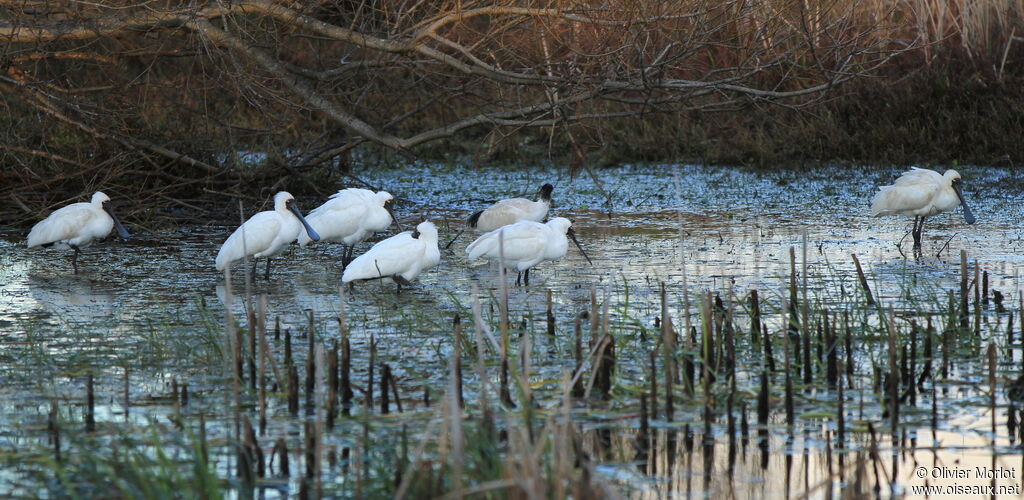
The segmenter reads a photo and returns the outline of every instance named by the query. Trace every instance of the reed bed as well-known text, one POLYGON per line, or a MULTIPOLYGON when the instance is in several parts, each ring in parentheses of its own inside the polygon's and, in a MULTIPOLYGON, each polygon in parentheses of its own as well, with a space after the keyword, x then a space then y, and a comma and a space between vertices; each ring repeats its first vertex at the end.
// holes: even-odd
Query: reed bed
MULTIPOLYGON (((338 290, 336 310, 306 312, 306 323, 281 328, 265 298, 244 284, 239 295, 228 282, 218 355, 201 354, 207 375, 178 373, 157 397, 144 399, 128 390, 139 378, 126 369, 93 365, 76 376, 81 392, 51 394, 46 421, 22 430, 21 447, 0 454, 0 460, 18 467, 22 494, 39 487, 56 496, 90 496, 103 490, 123 496, 161 498, 186 490, 206 498, 281 494, 309 498, 466 498, 600 498, 695 493, 716 497, 772 494, 862 497, 903 490, 909 469, 922 454, 945 454, 942 436, 954 421, 970 416, 993 461, 1020 452, 1022 386, 1019 325, 1024 299, 989 287, 988 272, 961 251, 959 287, 946 290, 906 275, 896 298, 871 290, 880 284, 862 271, 838 280, 829 264, 809 266, 806 237, 802 248, 790 248, 788 274, 778 276, 778 288, 757 290, 701 290, 657 284, 647 289, 609 283, 576 291, 577 301, 556 300, 568 291, 545 290, 536 310, 509 309, 507 280, 470 294, 471 302, 443 316, 426 304, 416 321, 440 341, 436 365, 412 367, 387 345, 388 337, 349 324, 355 315, 343 288, 338 290), (416 378, 414 368, 436 372, 433 378, 416 378)), ((399 321, 385 313, 380 321, 399 321)))

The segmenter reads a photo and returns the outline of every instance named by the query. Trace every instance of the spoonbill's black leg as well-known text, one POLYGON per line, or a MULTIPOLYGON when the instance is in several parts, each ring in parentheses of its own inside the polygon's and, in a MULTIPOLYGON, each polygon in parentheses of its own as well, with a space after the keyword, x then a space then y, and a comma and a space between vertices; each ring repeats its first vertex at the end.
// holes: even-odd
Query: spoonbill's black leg
POLYGON ((524 272, 524 285, 527 286, 529 285, 529 269, 526 269, 524 272))
POLYGON ((74 252, 72 258, 72 262, 74 274, 78 274, 79 272, 77 265, 77 259, 80 253, 80 248, 75 245, 70 245, 74 252))
POLYGON ((397 294, 401 294, 401 288, 403 285, 407 286, 411 286, 411 282, 407 280, 403 277, 399 275, 395 275, 391 277, 396 284, 397 290, 397 294))
POLYGON ((257 277, 257 262, 255 258, 254 257, 252 264, 250 275, 252 281, 255 281, 257 277))
POLYGON ((269 281, 271 262, 271 258, 267 257, 265 272, 265 281, 269 281))
POLYGON ((517 272, 517 279, 515 283, 516 286, 521 286, 522 272, 517 272))
POLYGON ((914 222, 912 233, 914 241, 914 248, 921 248, 921 235, 922 217, 917 216, 919 217, 915 217, 914 222))

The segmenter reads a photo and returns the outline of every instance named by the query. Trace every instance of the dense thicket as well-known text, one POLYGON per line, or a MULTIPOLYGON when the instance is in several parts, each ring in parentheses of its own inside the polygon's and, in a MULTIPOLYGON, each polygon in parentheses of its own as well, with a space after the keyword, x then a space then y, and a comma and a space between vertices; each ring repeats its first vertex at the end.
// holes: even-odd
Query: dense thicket
POLYGON ((832 161, 869 162, 947 161, 1004 162, 1019 161, 1022 16, 1021 2, 945 0, 852 2, 840 0, 683 1, 623 0, 588 2, 513 0, 434 2, 399 0, 312 2, 249 0, 226 2, 103 2, 0 0, 0 167, 4 219, 25 220, 98 186, 135 200, 138 206, 207 210, 209 200, 260 200, 279 188, 325 194, 344 181, 351 159, 455 159, 470 163, 551 160, 575 171, 614 162, 642 160, 772 164, 832 161))

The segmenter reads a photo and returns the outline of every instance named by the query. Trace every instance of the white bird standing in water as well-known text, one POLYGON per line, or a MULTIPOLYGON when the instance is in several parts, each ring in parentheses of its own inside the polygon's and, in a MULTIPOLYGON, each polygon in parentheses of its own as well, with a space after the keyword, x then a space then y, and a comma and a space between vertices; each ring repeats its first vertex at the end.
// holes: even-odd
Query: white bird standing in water
POLYGON ((468 259, 472 261, 482 257, 492 262, 503 260, 506 268, 514 269, 518 272, 516 284, 520 284, 520 278, 525 277, 524 284, 529 285, 529 269, 545 260, 558 260, 566 254, 568 246, 567 236, 574 242, 588 262, 592 263, 578 241, 568 219, 557 216, 545 223, 530 221, 522 221, 496 229, 479 237, 467 247, 468 259))
MULTIPOLYGON (((538 190, 538 199, 534 201, 523 198, 513 198, 500 200, 487 208, 473 213, 467 220, 467 228, 481 232, 489 232, 504 226, 524 220, 526 221, 543 222, 551 206, 551 196, 553 189, 552 184, 545 184, 538 190)), ((444 248, 448 248, 466 229, 462 229, 444 248)))
POLYGON ((60 249, 70 249, 74 251, 72 262, 75 274, 78 274, 77 259, 81 249, 88 246, 95 240, 105 238, 115 226, 122 239, 130 236, 114 213, 110 205, 110 198, 102 192, 96 192, 88 203, 84 202, 76 203, 60 208, 38 223, 31 230, 27 239, 28 248, 53 246, 60 249))
MULTIPOLYGON (((401 232, 402 227, 395 216, 392 207, 393 196, 385 191, 374 192, 366 189, 350 188, 341 190, 331 196, 329 200, 309 213, 306 218, 310 226, 319 234, 322 241, 341 243, 344 247, 342 262, 344 268, 351 261, 353 247, 376 232, 386 230, 394 219, 401 232)), ((300 247, 309 244, 312 240, 307 234, 300 234, 298 240, 300 247)))
POLYGON ((871 207, 872 215, 876 216, 893 215, 913 216, 915 220, 912 232, 914 240, 914 248, 920 248, 925 218, 953 209, 959 205, 963 205, 964 217, 968 224, 974 224, 976 219, 963 198, 961 174, 951 169, 942 174, 931 170, 915 167, 898 178, 894 184, 880 187, 873 199, 871 207))
POLYGON ((274 196, 274 210, 259 212, 248 219, 228 237, 221 247, 216 259, 216 270, 222 271, 233 263, 249 256, 254 257, 252 272, 255 276, 256 258, 267 257, 265 279, 269 280, 270 264, 271 257, 282 253, 288 245, 296 240, 303 228, 313 242, 320 239, 316 232, 306 221, 297 207, 293 197, 290 193, 281 191, 274 196))
POLYGON ((438 246, 438 233, 435 225, 427 220, 416 226, 415 231, 406 231, 376 243, 372 248, 352 261, 346 268, 342 277, 342 283, 348 283, 359 280, 368 280, 381 279, 384 283, 395 282, 399 294, 403 285, 408 286, 421 273, 436 266, 440 261, 440 254, 438 246))

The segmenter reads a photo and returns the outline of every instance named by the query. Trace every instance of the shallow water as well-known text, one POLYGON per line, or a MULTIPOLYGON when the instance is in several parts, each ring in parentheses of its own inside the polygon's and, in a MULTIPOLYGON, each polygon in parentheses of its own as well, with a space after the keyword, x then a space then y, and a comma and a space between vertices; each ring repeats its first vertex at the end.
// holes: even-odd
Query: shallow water
MULTIPOLYGON (((765 304, 779 307, 789 278, 789 248, 795 248, 800 271, 803 235, 807 235, 808 297, 826 307, 860 293, 850 253, 858 254, 875 296, 888 309, 942 312, 948 290, 959 291, 959 250, 989 273, 989 288, 1000 291, 1013 311, 1020 294, 1019 274, 1024 265, 1020 199, 1024 174, 1010 169, 962 168, 966 197, 980 222, 968 227, 959 211, 928 219, 923 257, 906 259, 895 245, 911 227, 908 219, 869 217, 868 203, 877 186, 892 181, 903 169, 832 168, 766 173, 738 169, 656 165, 600 170, 601 189, 585 175, 572 180, 556 170, 512 171, 422 166, 363 172, 360 176, 398 196, 397 214, 407 226, 427 218, 439 224, 443 244, 456 232, 465 216, 492 200, 511 195, 532 196, 539 184, 555 183, 553 214, 573 220, 593 267, 573 247, 561 262, 538 265, 528 287, 511 289, 509 310, 514 326, 524 320, 532 341, 533 382, 542 409, 557 406, 559 373, 572 367, 572 321, 589 304, 591 284, 597 287, 599 301, 607 295, 619 354, 616 397, 576 415, 587 435, 609 431, 588 446, 606 450, 596 468, 603 478, 637 499, 687 491, 699 496, 781 496, 786 491, 824 497, 842 493, 821 433, 836 428, 833 420, 812 415, 834 407, 835 393, 812 387, 797 398, 797 414, 807 414, 789 440, 782 415, 774 414, 766 469, 753 436, 730 468, 724 415, 712 425, 713 446, 702 446, 700 404, 681 407, 672 422, 656 420, 662 444, 651 449, 652 460, 636 460, 633 444, 637 430, 637 403, 625 388, 645 385, 647 356, 659 311, 658 282, 666 282, 677 327, 684 322, 683 295, 707 290, 740 299, 756 288, 765 304), (543 333, 545 292, 551 289, 559 335, 552 340, 543 333), (687 451, 686 425, 699 434, 691 451, 687 451)), ((17 230, 0 232, 0 423, 0 446, 10 467, 0 473, 0 493, 32 496, 44 479, 36 462, 18 457, 45 455, 47 416, 55 400, 69 429, 80 425, 86 373, 95 373, 100 435, 144 435, 165 427, 176 410, 169 402, 172 380, 189 386, 190 401, 183 415, 205 415, 211 439, 228 439, 233 428, 223 353, 225 284, 211 262, 231 227, 199 225, 137 234, 129 241, 109 240, 86 250, 79 261, 83 274, 71 275, 69 256, 56 250, 27 251, 17 230), (126 375, 130 403, 126 415, 123 396, 126 375)), ((374 441, 394 443, 401 422, 416 429, 433 414, 418 403, 426 386, 436 396, 443 391, 452 343, 451 316, 469 317, 473 285, 480 287, 486 318, 495 318, 496 275, 489 266, 467 263, 462 250, 472 240, 468 233, 442 255, 442 263, 397 297, 390 287, 365 283, 348 292, 347 317, 351 329, 354 378, 365 378, 370 334, 377 341, 377 360, 391 364, 408 412, 374 423, 374 441)), ((894 492, 908 494, 917 462, 968 463, 1018 451, 1012 446, 1004 391, 999 390, 996 443, 993 449, 982 356, 955 361, 950 379, 941 385, 937 449, 932 450, 927 394, 902 420, 904 432, 917 436, 917 448, 902 446, 894 492)), ((313 309, 318 340, 338 337, 339 246, 296 247, 274 262, 270 283, 257 279, 252 293, 268 295, 268 316, 295 334, 296 357, 305 357, 306 311, 313 309)), ((874 421, 888 471, 891 442, 869 381, 873 362, 885 365, 884 341, 864 340, 857 370, 867 377, 848 392, 862 432, 863 422, 874 421)), ((752 422, 760 367, 747 339, 739 339, 737 381, 752 422)), ((291 418, 276 399, 263 446, 280 436, 300 444, 301 418, 291 418)), ((993 336, 1000 345, 1000 384, 1016 377, 1021 360, 1016 348, 993 336)), ((325 441, 338 449, 356 446, 360 422, 346 419, 325 441)), ((235 266, 234 318, 244 324, 242 266, 235 266)), ((1006 314, 985 313, 984 339, 1006 329, 1006 314)), ((222 477, 231 477, 233 454, 222 449, 215 462, 222 477)), ((867 450, 865 432, 850 436, 851 450, 867 450)), ((467 398, 474 402, 479 380, 466 373, 467 398)), ((764 315, 774 335, 783 325, 773 310, 764 315)), ((267 490, 297 492, 297 478, 267 490)), ((343 477, 327 473, 339 491, 351 493, 343 477)), ((1001 456, 1018 474, 1023 472, 1019 458, 1001 456)), ((299 200, 306 211, 322 200, 299 200)), ((908 236, 901 252, 911 255, 908 236)))

